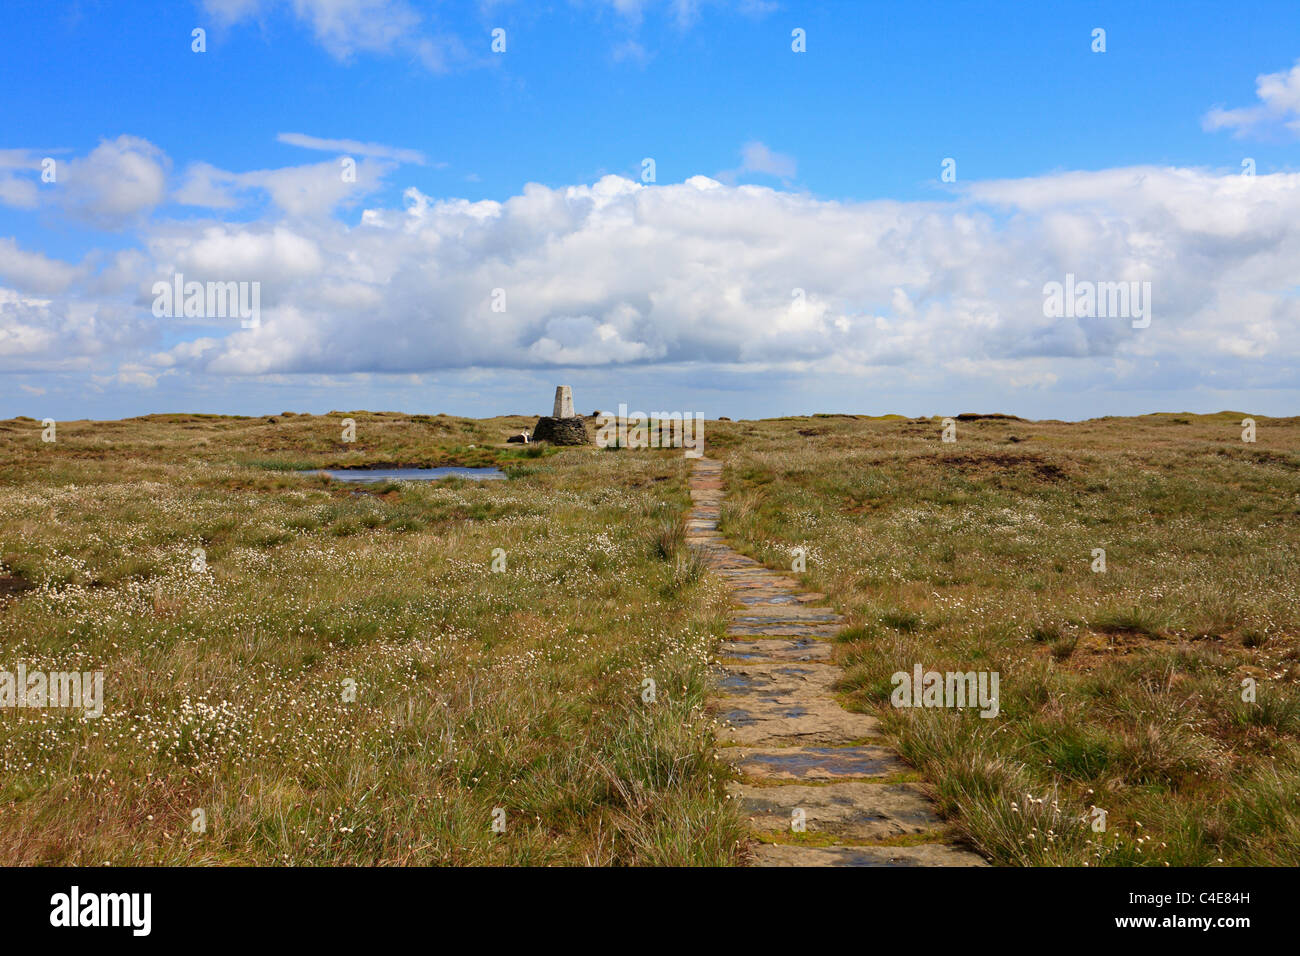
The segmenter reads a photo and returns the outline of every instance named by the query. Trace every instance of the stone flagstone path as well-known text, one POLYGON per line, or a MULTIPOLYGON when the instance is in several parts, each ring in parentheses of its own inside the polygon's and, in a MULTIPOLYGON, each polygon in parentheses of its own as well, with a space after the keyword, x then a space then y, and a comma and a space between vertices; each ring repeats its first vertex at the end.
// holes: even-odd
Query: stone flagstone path
POLYGON ((800 591, 799 583, 730 548, 716 529, 723 491, 721 462, 697 459, 689 482, 693 506, 687 525, 688 542, 729 586, 734 602, 718 669, 719 712, 724 721, 721 756, 737 770, 742 780, 729 784, 759 842, 754 847, 754 862, 761 866, 985 866, 978 855, 942 842, 926 842, 926 833, 941 834, 941 823, 910 769, 882 738, 876 717, 848 712, 837 701, 831 686, 843 672, 831 662, 831 641, 842 625, 842 616, 816 604, 824 596, 800 591), (791 839, 795 810, 803 811, 806 831, 803 844, 770 842, 775 838, 791 839))

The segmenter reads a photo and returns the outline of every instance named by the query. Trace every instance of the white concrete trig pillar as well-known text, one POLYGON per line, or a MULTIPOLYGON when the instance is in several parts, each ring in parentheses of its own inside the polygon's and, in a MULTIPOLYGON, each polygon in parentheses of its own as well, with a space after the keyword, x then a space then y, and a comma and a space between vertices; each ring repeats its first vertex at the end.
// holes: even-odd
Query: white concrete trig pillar
POLYGON ((554 401, 553 418, 570 418, 575 417, 571 390, 570 386, 563 385, 557 387, 554 401))

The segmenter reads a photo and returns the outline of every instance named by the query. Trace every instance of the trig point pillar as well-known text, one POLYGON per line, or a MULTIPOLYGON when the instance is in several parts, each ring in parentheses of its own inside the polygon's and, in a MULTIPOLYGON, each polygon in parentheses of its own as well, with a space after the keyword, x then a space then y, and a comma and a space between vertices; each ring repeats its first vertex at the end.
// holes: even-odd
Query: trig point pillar
POLYGON ((532 436, 533 442, 547 442, 557 445, 581 445, 590 443, 584 419, 574 414, 571 386, 558 386, 555 393, 553 416, 539 418, 532 436))
POLYGON ((557 387, 554 402, 553 417, 559 419, 574 418, 574 411, 571 387, 562 385, 557 387))

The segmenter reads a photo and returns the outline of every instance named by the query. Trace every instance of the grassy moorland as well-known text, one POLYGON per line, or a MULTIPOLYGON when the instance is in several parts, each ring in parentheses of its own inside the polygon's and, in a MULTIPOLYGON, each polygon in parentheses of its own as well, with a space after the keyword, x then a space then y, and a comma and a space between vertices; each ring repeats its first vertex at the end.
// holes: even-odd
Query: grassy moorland
MULTIPOLYGON (((678 452, 523 449, 501 441, 533 421, 355 412, 255 418, 168 414, 118 422, 63 422, 49 444, 33 419, 0 420, 0 669, 105 671, 105 715, 90 720, 64 710, 0 709, 0 863, 566 864, 734 864, 745 836, 713 763, 706 666, 725 617, 725 593, 681 547, 687 464, 678 452), (511 481, 352 486, 297 472, 311 467, 501 465, 511 481), (356 419, 356 443, 341 442, 343 417, 356 419), (656 680, 656 703, 641 702, 644 678, 656 680), (505 833, 491 830, 495 809, 505 810, 505 833), (206 814, 206 833, 191 830, 196 809, 206 814)), ((727 463, 723 529, 735 544, 774 567, 789 569, 793 547, 807 549, 806 582, 851 616, 837 649, 848 705, 875 712, 930 785, 950 823, 997 864, 1300 864, 1300 420, 1258 418, 1258 442, 1241 442, 1240 414, 1150 416, 1070 424, 997 419, 959 422, 957 443, 941 443, 939 421, 838 416, 708 424, 708 454, 727 463), (890 707, 891 673, 997 670, 1001 713, 890 707), (1107 812, 1105 833, 1090 828, 1092 807, 1107 812), (1241 699, 1244 679, 1258 682, 1255 701, 1241 699), (1106 572, 1093 571, 1095 548, 1106 549, 1106 572)))
POLYGON ((805 582, 852 616, 837 650, 849 705, 878 711, 903 752, 930 782, 945 814, 992 861, 1004 864, 1171 865, 1300 865, 1300 420, 1258 417, 1258 442, 1242 442, 1241 414, 1115 417, 1074 424, 997 419, 959 422, 956 443, 940 442, 940 421, 838 416, 710 424, 709 455, 723 459, 729 494, 721 525, 734 544, 773 567, 791 568, 791 548, 807 550, 805 582), (891 675, 920 663, 928 671, 999 671, 1001 714, 985 720, 971 710, 892 708, 891 675), (1093 572, 1094 548, 1106 549, 1106 572, 1093 572), (1105 832, 1093 832, 1094 806, 1107 812, 1105 832), (1243 701, 1243 680, 1257 681, 1256 701, 1243 701))
POLYGON ((710 757, 713 725, 705 713, 706 665, 724 619, 725 596, 682 548, 686 464, 679 454, 520 449, 500 443, 533 419, 466 419, 358 412, 262 418, 162 415, 116 422, 61 422, 51 444, 31 418, 0 423, 0 670, 105 671, 104 715, 90 720, 67 710, 0 709, 0 864, 726 864, 736 861, 741 832, 710 757), (510 481, 354 486, 294 472, 307 466, 500 464, 510 481), (356 419, 356 443, 341 442, 345 416, 356 419), (654 704, 641 700, 646 677, 657 682, 654 704), (505 810, 505 833, 492 830, 495 809, 505 810), (505 570, 491 570, 497 548, 504 550, 505 570), (207 832, 192 830, 201 808, 207 832))

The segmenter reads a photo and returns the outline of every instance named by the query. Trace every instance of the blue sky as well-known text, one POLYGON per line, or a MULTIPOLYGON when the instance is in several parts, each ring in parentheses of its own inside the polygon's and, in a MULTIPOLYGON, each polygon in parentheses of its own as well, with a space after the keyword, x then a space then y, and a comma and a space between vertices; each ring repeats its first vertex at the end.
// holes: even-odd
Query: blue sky
POLYGON ((680 409, 737 417, 825 411, 925 414, 996 410, 1069 419, 1160 410, 1297 412, 1300 249, 1300 9, 1293 3, 807 3, 625 0, 435 3, 400 0, 215 0, 155 4, 10 2, 0 46, 0 299, 0 415, 103 417, 181 410, 253 413, 371 407, 481 415, 545 409, 555 382, 572 382, 580 406, 680 409), (1142 330, 1108 316, 1062 323, 1042 315, 1042 285, 1070 273, 1098 281, 1151 281, 1154 321, 1142 330), (155 317, 150 287, 180 271, 196 280, 260 282, 264 312, 256 330, 223 318, 155 317), (358 182, 341 189, 335 166, 343 155, 359 162, 358 182), (41 183, 39 161, 51 157, 63 175, 41 183), (957 182, 940 183, 940 163, 955 158, 957 182), (792 29, 806 30, 806 53, 791 51, 792 29), (191 51, 193 28, 206 29, 206 52, 191 51), (493 29, 505 29, 505 53, 490 50, 493 29), (655 159, 655 182, 642 182, 642 158, 655 159), (487 304, 498 287, 510 303, 502 313, 487 304), (1106 30, 1104 54, 1091 50, 1096 27, 1106 30), (789 314, 795 288, 808 306, 789 314))

